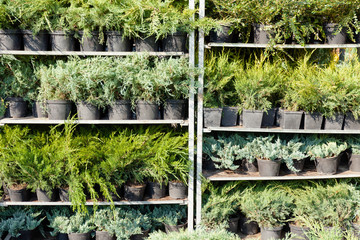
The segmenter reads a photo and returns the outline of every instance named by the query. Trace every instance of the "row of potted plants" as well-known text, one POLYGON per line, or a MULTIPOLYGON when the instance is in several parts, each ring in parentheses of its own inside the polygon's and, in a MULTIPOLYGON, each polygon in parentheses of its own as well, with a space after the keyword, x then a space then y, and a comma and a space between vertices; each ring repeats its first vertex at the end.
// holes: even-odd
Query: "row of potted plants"
POLYGON ((209 228, 214 228, 214 226, 222 226, 225 221, 228 227, 232 227, 232 231, 238 233, 239 230, 247 235, 252 235, 258 233, 261 229, 261 239, 283 239, 284 232, 289 231, 286 235, 286 239, 334 239, 338 240, 345 239, 358 239, 359 235, 359 229, 358 220, 359 214, 358 207, 360 202, 358 196, 358 189, 352 184, 348 182, 339 183, 331 182, 320 182, 303 181, 299 182, 277 183, 279 182, 266 183, 258 183, 251 185, 238 182, 231 182, 220 186, 210 185, 206 191, 203 212, 203 225, 209 228))
POLYGON ((259 44, 292 43, 299 43, 303 45, 309 43, 345 44, 348 38, 353 42, 360 43, 360 25, 358 19, 360 15, 359 2, 356 0, 349 1, 345 0, 332 1, 328 0, 323 1, 311 0, 305 2, 300 0, 291 1, 283 0, 264 0, 260 1, 242 0, 229 1, 215 0, 208 1, 208 15, 219 23, 221 27, 219 28, 210 35, 210 42, 250 42, 254 37, 254 42, 259 44))
POLYGON ((101 109, 109 108, 108 119, 116 120, 132 119, 132 113, 136 108, 136 118, 142 120, 159 119, 159 105, 164 104, 164 119, 185 119, 186 100, 190 90, 190 79, 195 75, 194 70, 190 68, 186 58, 179 58, 159 59, 144 55, 136 55, 123 58, 105 57, 100 57, 81 59, 77 57, 71 57, 67 61, 59 60, 54 62, 45 60, 37 61, 32 58, 23 60, 12 57, 2 57, 0 77, 4 80, 0 92, 0 98, 5 99, 5 105, 8 109, 8 116, 16 118, 25 117, 27 113, 27 101, 33 102, 33 115, 37 117, 47 117, 51 120, 63 120, 68 118, 72 109, 72 102, 76 102, 78 118, 88 120, 101 119, 101 109))
POLYGON ((36 239, 34 231, 41 228, 41 233, 45 238, 50 236, 43 230, 47 221, 49 223, 48 228, 51 229, 50 235, 59 239, 68 239, 72 240, 87 239, 91 239, 91 235, 95 235, 95 239, 101 240, 125 239, 138 240, 147 238, 150 232, 157 230, 164 230, 167 232, 179 231, 179 229, 185 228, 186 218, 186 208, 181 206, 173 206, 165 205, 157 207, 144 207, 137 209, 128 207, 112 209, 108 207, 107 208, 95 209, 88 208, 89 213, 72 212, 69 208, 65 207, 48 209, 35 209, 31 208, 25 209, 20 208, 4 211, 0 223, 1 229, 0 236, 8 234, 12 237, 18 239, 27 240, 36 239))
POLYGON ((333 61, 327 64, 323 63, 319 64, 309 55, 301 56, 295 62, 277 58, 273 59, 263 58, 246 62, 228 52, 213 53, 207 61, 205 75, 206 79, 204 102, 206 108, 204 109, 205 127, 233 126, 238 125, 238 112, 241 112, 240 124, 246 128, 254 128, 278 126, 284 129, 320 129, 339 130, 360 129, 358 118, 359 94, 359 88, 357 83, 360 72, 360 63, 357 59, 339 64, 333 61))
MULTIPOLYGON (((132 39, 135 39, 136 51, 148 51, 155 52, 159 50, 159 43, 162 38, 162 50, 173 52, 186 52, 187 33, 206 23, 202 21, 197 21, 190 19, 196 11, 188 9, 188 3, 184 1, 139 0, 133 1, 128 0, 116 1, 93 1, 89 0, 83 1, 69 0, 53 1, 43 0, 34 2, 17 0, 13 1, 5 1, 0 4, 0 11, 1 15, 0 22, 0 50, 16 50, 45 51, 49 50, 58 51, 76 51, 76 39, 80 40, 80 51, 103 51, 106 43, 106 51, 133 51, 132 39)), ((211 21, 207 21, 206 25, 211 24, 211 21)))
POLYGON ((56 188, 60 190, 60 200, 65 201, 70 201, 75 208, 82 209, 87 199, 92 199, 95 203, 100 199, 106 201, 117 201, 123 198, 132 201, 143 201, 146 184, 148 185, 148 194, 150 198, 164 198, 167 194, 167 185, 171 186, 169 192, 171 198, 178 199, 184 199, 187 195, 187 176, 190 165, 187 155, 187 134, 174 131, 164 127, 142 127, 130 129, 116 128, 110 129, 103 127, 99 129, 86 129, 69 123, 41 131, 18 126, 13 127, 5 126, 0 135, 0 178, 9 193, 11 201, 24 201, 27 196, 27 188, 36 192, 38 201, 51 201, 55 198, 54 193, 56 188), (124 195, 120 194, 123 187, 124 195))
POLYGON ((281 164, 285 164, 290 172, 297 173, 304 171, 304 165, 309 160, 315 161, 316 171, 320 174, 336 174, 342 159, 345 158, 348 164, 349 170, 355 172, 359 172, 360 168, 359 155, 360 143, 356 138, 348 137, 343 139, 329 138, 319 138, 314 136, 286 138, 282 138, 273 136, 261 137, 256 137, 252 135, 245 137, 239 135, 225 136, 220 135, 216 140, 214 137, 208 137, 204 139, 204 151, 207 163, 204 168, 210 170, 220 169, 225 170, 252 172, 259 172, 260 176, 279 176, 281 164))

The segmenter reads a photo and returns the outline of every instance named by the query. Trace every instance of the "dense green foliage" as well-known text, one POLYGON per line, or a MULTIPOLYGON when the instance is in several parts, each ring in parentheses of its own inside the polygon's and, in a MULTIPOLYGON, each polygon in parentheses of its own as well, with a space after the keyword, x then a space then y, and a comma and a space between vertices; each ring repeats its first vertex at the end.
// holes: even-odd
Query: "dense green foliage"
POLYGON ((153 101, 159 103, 163 103, 169 99, 187 99, 190 91, 190 80, 196 73, 194 69, 189 66, 186 58, 174 58, 164 59, 152 58, 146 55, 139 55, 122 58, 112 57, 98 57, 82 59, 78 57, 71 57, 67 60, 59 60, 55 61, 43 60, 38 60, 34 58, 16 58, 12 56, 5 56, 0 59, 0 77, 3 81, 0 90, 0 98, 4 99, 7 97, 22 97, 26 100, 38 101, 55 100, 71 100, 75 102, 85 101, 93 104, 99 107, 104 107, 112 104, 117 100, 130 100, 135 104, 137 100, 153 101))
POLYGON ((187 156, 187 134, 159 127, 141 128, 132 129, 116 128, 112 130, 100 129, 89 130, 70 124, 63 126, 52 127, 49 132, 19 127, 5 127, 0 134, 0 178, 8 186, 25 184, 30 189, 40 188, 47 191, 61 187, 70 187, 70 199, 75 207, 84 209, 83 203, 87 200, 86 191, 94 201, 98 200, 100 192, 107 200, 112 201, 111 193, 116 194, 116 188, 127 182, 145 182, 147 179, 165 183, 171 180, 179 180, 186 183, 190 165, 187 156), (100 191, 96 190, 100 186, 100 191))
POLYGON ((266 30, 271 33, 272 43, 283 43, 288 39, 293 39, 302 44, 307 43, 314 39, 325 39, 324 23, 333 23, 338 24, 337 33, 343 29, 349 33, 350 38, 354 41, 354 34, 359 32, 360 26, 358 19, 360 12, 359 6, 360 4, 358 0, 306 0, 308 1, 296 0, 291 1, 285 0, 262 0, 258 1, 248 0, 208 0, 211 17, 215 19, 221 24, 226 24, 231 26, 232 30, 238 30, 240 37, 243 41, 249 41, 249 33, 254 23, 267 25, 266 30))
POLYGON ((276 57, 272 58, 264 58, 263 56, 255 57, 250 56, 248 61, 240 60, 240 55, 225 51, 214 53, 207 60, 205 64, 205 87, 204 102, 206 107, 229 106, 239 106, 243 109, 262 110, 267 110, 273 107, 280 107, 290 111, 320 112, 327 117, 333 116, 337 113, 344 113, 351 112, 357 120, 360 113, 358 76, 360 75, 360 62, 355 58, 343 62, 331 61, 325 63, 316 58, 317 54, 309 54, 288 60, 285 58, 276 57))

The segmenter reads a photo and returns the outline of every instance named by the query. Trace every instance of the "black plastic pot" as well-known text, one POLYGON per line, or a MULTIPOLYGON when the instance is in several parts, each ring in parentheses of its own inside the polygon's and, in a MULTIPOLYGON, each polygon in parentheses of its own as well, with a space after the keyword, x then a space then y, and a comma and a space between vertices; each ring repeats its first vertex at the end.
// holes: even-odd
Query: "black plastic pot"
POLYGON ((8 109, 9 117, 14 118, 21 118, 26 116, 27 112, 27 104, 24 100, 23 98, 17 97, 9 97, 5 99, 8 105, 7 107, 8 109))
POLYGON ((180 182, 171 181, 170 183, 169 181, 169 196, 174 199, 185 199, 187 196, 187 187, 184 183, 180 182))
POLYGON ((206 159, 204 160, 202 165, 204 170, 208 170, 212 171, 217 170, 215 166, 214 160, 213 162, 211 159, 206 159))
POLYGON ((109 106, 109 120, 127 120, 132 118, 131 106, 131 102, 127 100, 117 100, 109 106))
POLYGON ((22 46, 22 34, 20 30, 0 30, 0 50, 21 50, 22 46))
POLYGON ((181 229, 185 229, 185 228, 187 224, 187 223, 174 226, 168 225, 164 223, 165 228, 165 232, 167 233, 174 232, 180 232, 181 229))
POLYGON ((277 160, 278 161, 267 160, 257 159, 257 160, 259 171, 260 176, 278 176, 280 171, 280 169, 281 161, 277 160))
POLYGON ((26 51, 48 51, 49 47, 49 36, 48 32, 44 31, 40 31, 37 35, 33 35, 33 32, 29 30, 24 30, 22 31, 23 35, 24 49, 26 51))
POLYGON ((349 170, 355 172, 360 172, 360 155, 352 154, 350 159, 349 162, 349 170))
POLYGON ((305 113, 304 128, 307 129, 316 129, 320 130, 322 126, 323 121, 323 117, 322 114, 318 113, 305 113))
POLYGON ((50 33, 51 46, 51 50, 54 51, 74 51, 75 49, 75 39, 72 33, 67 33, 63 31, 55 31, 50 33))
POLYGON ((282 227, 275 227, 271 228, 261 227, 261 240, 268 240, 273 239, 271 240, 277 239, 281 239, 282 227))
POLYGON ((46 111, 46 107, 44 103, 40 102, 34 102, 33 104, 32 113, 33 111, 33 116, 36 118, 48 118, 48 115, 46 111))
POLYGON ((298 227, 298 226, 291 224, 289 224, 291 233, 292 234, 292 238, 290 239, 295 240, 308 240, 308 237, 306 236, 306 232, 309 231, 309 228, 298 227))
POLYGON ((158 43, 156 40, 155 36, 150 36, 152 37, 144 38, 136 38, 135 41, 135 46, 136 52, 157 52, 158 50, 158 43))
POLYGON ((295 169, 299 170, 299 172, 303 171, 305 162, 306 160, 306 158, 304 159, 296 160, 298 159, 293 159, 293 164, 295 169))
POLYGON ((10 201, 15 202, 21 202, 28 201, 28 192, 25 186, 24 188, 17 190, 9 188, 8 189, 10 200, 10 201))
POLYGON ((58 240, 68 240, 69 238, 68 239, 68 234, 63 233, 59 233, 56 238, 58 240))
POLYGON ((68 234, 68 236, 69 240, 90 240, 91 238, 91 237, 90 233, 72 233, 68 234))
POLYGON ((185 118, 185 112, 186 100, 167 100, 164 107, 164 119, 169 120, 173 119, 176 120, 181 120, 185 118))
POLYGON ((55 197, 54 191, 52 191, 49 193, 48 193, 45 191, 41 189, 36 189, 36 193, 38 201, 41 202, 49 202, 54 201, 54 197, 55 197))
POLYGON ((286 111, 282 110, 281 120, 280 123, 280 127, 283 129, 300 129, 301 123, 303 116, 303 112, 301 111, 286 111))
POLYGON ((148 194, 151 199, 158 199, 162 198, 166 196, 166 186, 163 184, 162 184, 155 182, 148 182, 147 186, 147 190, 148 194))
POLYGON ((162 48, 164 52, 185 52, 186 50, 186 44, 187 34, 182 32, 176 32, 175 34, 169 35, 165 38, 162 41, 162 48))
POLYGON ((89 103, 82 101, 83 102, 79 102, 75 105, 77 106, 78 118, 81 120, 96 120, 100 119, 100 109, 95 106, 89 103))
POLYGON ((271 38, 271 33, 266 29, 270 26, 267 26, 263 24, 254 24, 254 43, 257 44, 267 44, 269 43, 271 38))
POLYGON ((154 120, 159 119, 159 105, 154 102, 141 101, 137 101, 136 110, 136 115, 138 120, 154 120))
POLYGON ((232 43, 234 39, 233 40, 233 35, 229 34, 231 26, 221 25, 221 28, 218 30, 212 30, 210 33, 210 42, 221 43, 232 43))
POLYGON ((273 127, 275 125, 276 109, 272 108, 273 109, 270 109, 266 112, 263 113, 263 116, 261 126, 266 127, 273 127))
POLYGON ((12 239, 17 240, 32 240, 32 232, 34 231, 30 230, 23 230, 21 231, 20 232, 20 236, 18 237, 12 237, 12 239))
POLYGON ((346 42, 346 32, 345 28, 342 28, 342 29, 339 33, 335 34, 338 30, 339 24, 329 23, 330 24, 325 24, 324 29, 324 30, 326 37, 326 43, 329 44, 345 44, 346 42))
POLYGON ((344 126, 344 130, 360 130, 360 119, 355 120, 355 119, 352 113, 347 113, 345 117, 344 126))
POLYGON ((70 115, 72 105, 71 101, 63 100, 48 100, 47 103, 48 114, 49 120, 67 120, 70 115))
POLYGON ((142 201, 144 196, 146 185, 147 184, 142 184, 144 185, 125 185, 125 187, 124 198, 129 201, 142 201))
POLYGON ((222 113, 221 126, 236 126, 238 123, 239 116, 238 111, 239 113, 239 107, 223 107, 222 113))
POLYGON ((228 221, 229 227, 226 229, 230 232, 237 233, 238 231, 239 221, 240 217, 233 217, 235 218, 230 218, 228 221))
POLYGON ((114 235, 110 235, 109 232, 105 231, 96 231, 96 240, 114 240, 117 238, 114 235))
POLYGON ((275 126, 280 127, 281 127, 283 120, 284 109, 278 108, 276 108, 276 115, 275 122, 275 126))
POLYGON ((89 52, 96 51, 104 51, 104 45, 100 44, 99 36, 99 32, 92 32, 88 35, 84 35, 84 33, 83 32, 79 32, 80 40, 80 50, 83 51, 91 51, 89 52))
POLYGON ((336 174, 338 166, 339 160, 338 155, 337 157, 327 158, 317 158, 315 161, 316 169, 318 173, 327 175, 331 175, 336 174))
POLYGON ((116 189, 116 193, 114 192, 110 192, 110 195, 113 201, 117 201, 121 200, 121 187, 118 187, 117 185, 116 189))
POLYGON ((345 118, 343 114, 338 113, 331 117, 327 117, 325 120, 325 125, 324 129, 327 130, 341 130, 343 129, 344 119, 345 118))
POLYGON ((239 220, 240 230, 243 234, 248 235, 253 235, 257 234, 260 230, 258 224, 255 222, 254 221, 248 222, 248 220, 245 216, 241 216, 239 220))
POLYGON ((264 113, 264 111, 260 110, 243 110, 243 127, 248 128, 261 128, 262 121, 264 113))
POLYGON ((245 171, 250 172, 258 172, 258 166, 257 161, 253 161, 251 164, 248 160, 244 160, 246 161, 243 161, 244 165, 244 167, 243 165, 245 171))
POLYGON ((112 52, 127 52, 132 51, 133 46, 132 41, 128 38, 123 38, 123 36, 122 32, 114 31, 109 31, 107 32, 106 33, 107 38, 106 36, 107 41, 106 43, 107 47, 107 51, 112 52))
POLYGON ((140 234, 136 234, 131 236, 130 239, 131 240, 143 240, 147 238, 149 234, 150 229, 148 230, 142 231, 142 233, 140 234))
POLYGON ((68 202, 70 201, 69 198, 69 190, 68 188, 64 189, 66 188, 59 188, 59 194, 60 200, 64 202, 68 202))
POLYGON ((221 123, 222 113, 223 109, 221 108, 204 108, 204 126, 205 128, 210 127, 220 127, 221 123))

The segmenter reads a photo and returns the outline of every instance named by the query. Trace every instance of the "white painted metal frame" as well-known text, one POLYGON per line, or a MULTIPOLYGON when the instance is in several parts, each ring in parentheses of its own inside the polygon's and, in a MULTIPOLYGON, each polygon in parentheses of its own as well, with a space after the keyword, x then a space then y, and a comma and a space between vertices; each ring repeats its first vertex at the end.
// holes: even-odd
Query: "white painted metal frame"
MULTIPOLYGON (((202 164, 203 132, 203 94, 204 88, 203 90, 204 82, 204 56, 205 50, 204 31, 201 29, 199 29, 198 55, 198 67, 201 71, 198 78, 198 93, 197 126, 197 162, 196 167, 197 165, 196 180, 196 225, 199 225, 201 222, 202 196, 202 185, 201 181, 202 175, 202 164)), ((199 17, 200 19, 205 17, 205 0, 200 0, 199 11, 199 17)))
MULTIPOLYGON (((195 158, 194 160, 195 154, 195 80, 196 79, 192 78, 190 83, 189 106, 189 117, 188 122, 189 140, 188 144, 189 150, 189 158, 191 165, 189 170, 188 191, 188 203, 187 201, 188 209, 188 231, 193 231, 194 227, 194 204, 195 200, 194 195, 194 164, 195 158)), ((189 38, 189 66, 193 68, 195 67, 195 31, 191 31, 189 38)), ((195 7, 195 0, 189 0, 189 9, 194 11, 195 7)), ((192 20, 194 20, 196 16, 192 16, 192 20)))

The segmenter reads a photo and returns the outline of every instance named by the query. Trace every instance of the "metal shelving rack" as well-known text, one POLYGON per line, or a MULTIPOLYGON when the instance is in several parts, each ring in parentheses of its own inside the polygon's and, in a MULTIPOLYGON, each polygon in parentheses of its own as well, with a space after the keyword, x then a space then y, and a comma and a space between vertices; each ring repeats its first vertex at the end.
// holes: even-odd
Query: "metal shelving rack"
MULTIPOLYGON (((202 170, 203 147, 203 135, 208 133, 215 132, 269 133, 306 134, 360 134, 360 130, 293 130, 277 128, 264 128, 254 129, 244 128, 239 126, 235 127, 219 127, 203 128, 203 109, 204 75, 200 73, 198 80, 198 105, 197 114, 198 118, 197 125, 197 138, 196 181, 196 224, 201 224, 202 195, 201 188, 202 183, 201 182, 202 177, 206 177, 209 181, 238 181, 281 180, 294 180, 317 179, 351 178, 360 177, 360 173, 356 173, 344 170, 334 175, 319 175, 315 171, 302 175, 290 174, 282 176, 270 177, 260 177, 258 173, 254 174, 250 173, 235 173, 231 171, 211 171, 207 172, 202 170)), ((355 48, 360 49, 360 44, 343 44, 339 45, 323 44, 310 44, 306 45, 294 44, 279 44, 272 46, 266 44, 244 43, 216 43, 212 42, 205 45, 204 33, 200 28, 199 33, 199 46, 198 53, 199 63, 198 67, 204 70, 204 63, 205 49, 218 48, 266 48, 270 47, 274 49, 336 49, 355 48)), ((200 0, 200 5, 199 18, 205 18, 205 0, 200 0)))
MULTIPOLYGON (((188 127, 189 135, 188 143, 189 149, 189 158, 191 165, 189 170, 188 191, 188 195, 187 199, 174 200, 170 198, 166 198, 158 200, 134 201, 121 201, 113 202, 113 204, 117 206, 128 205, 151 205, 172 204, 187 205, 188 209, 188 218, 187 222, 189 231, 192 231, 194 227, 194 160, 195 138, 195 79, 191 79, 190 84, 188 120, 123 120, 119 121, 101 120, 78 120, 74 123, 81 124, 104 124, 141 125, 139 124, 148 125, 166 124, 175 126, 178 125, 188 127)), ((38 56, 117 56, 129 56, 141 54, 146 54, 151 56, 168 57, 174 56, 175 57, 187 57, 189 60, 189 64, 191 67, 195 67, 195 33, 194 31, 189 34, 189 53, 177 52, 93 52, 71 51, 12 51, 0 50, 0 55, 38 56)), ((5 119, 0 119, 0 126, 7 124, 48 124, 48 125, 65 123, 67 121, 61 120, 54 120, 29 118, 15 119, 3 118, 5 119)), ((19 202, 1 201, 0 206, 66 206, 71 205, 71 202, 40 202, 36 201, 30 202, 19 202)), ((86 205, 90 206, 95 204, 100 205, 111 205, 111 202, 87 202, 86 205)), ((189 10, 195 10, 195 0, 189 0, 189 10)), ((196 18, 192 15, 192 19, 196 18)))

